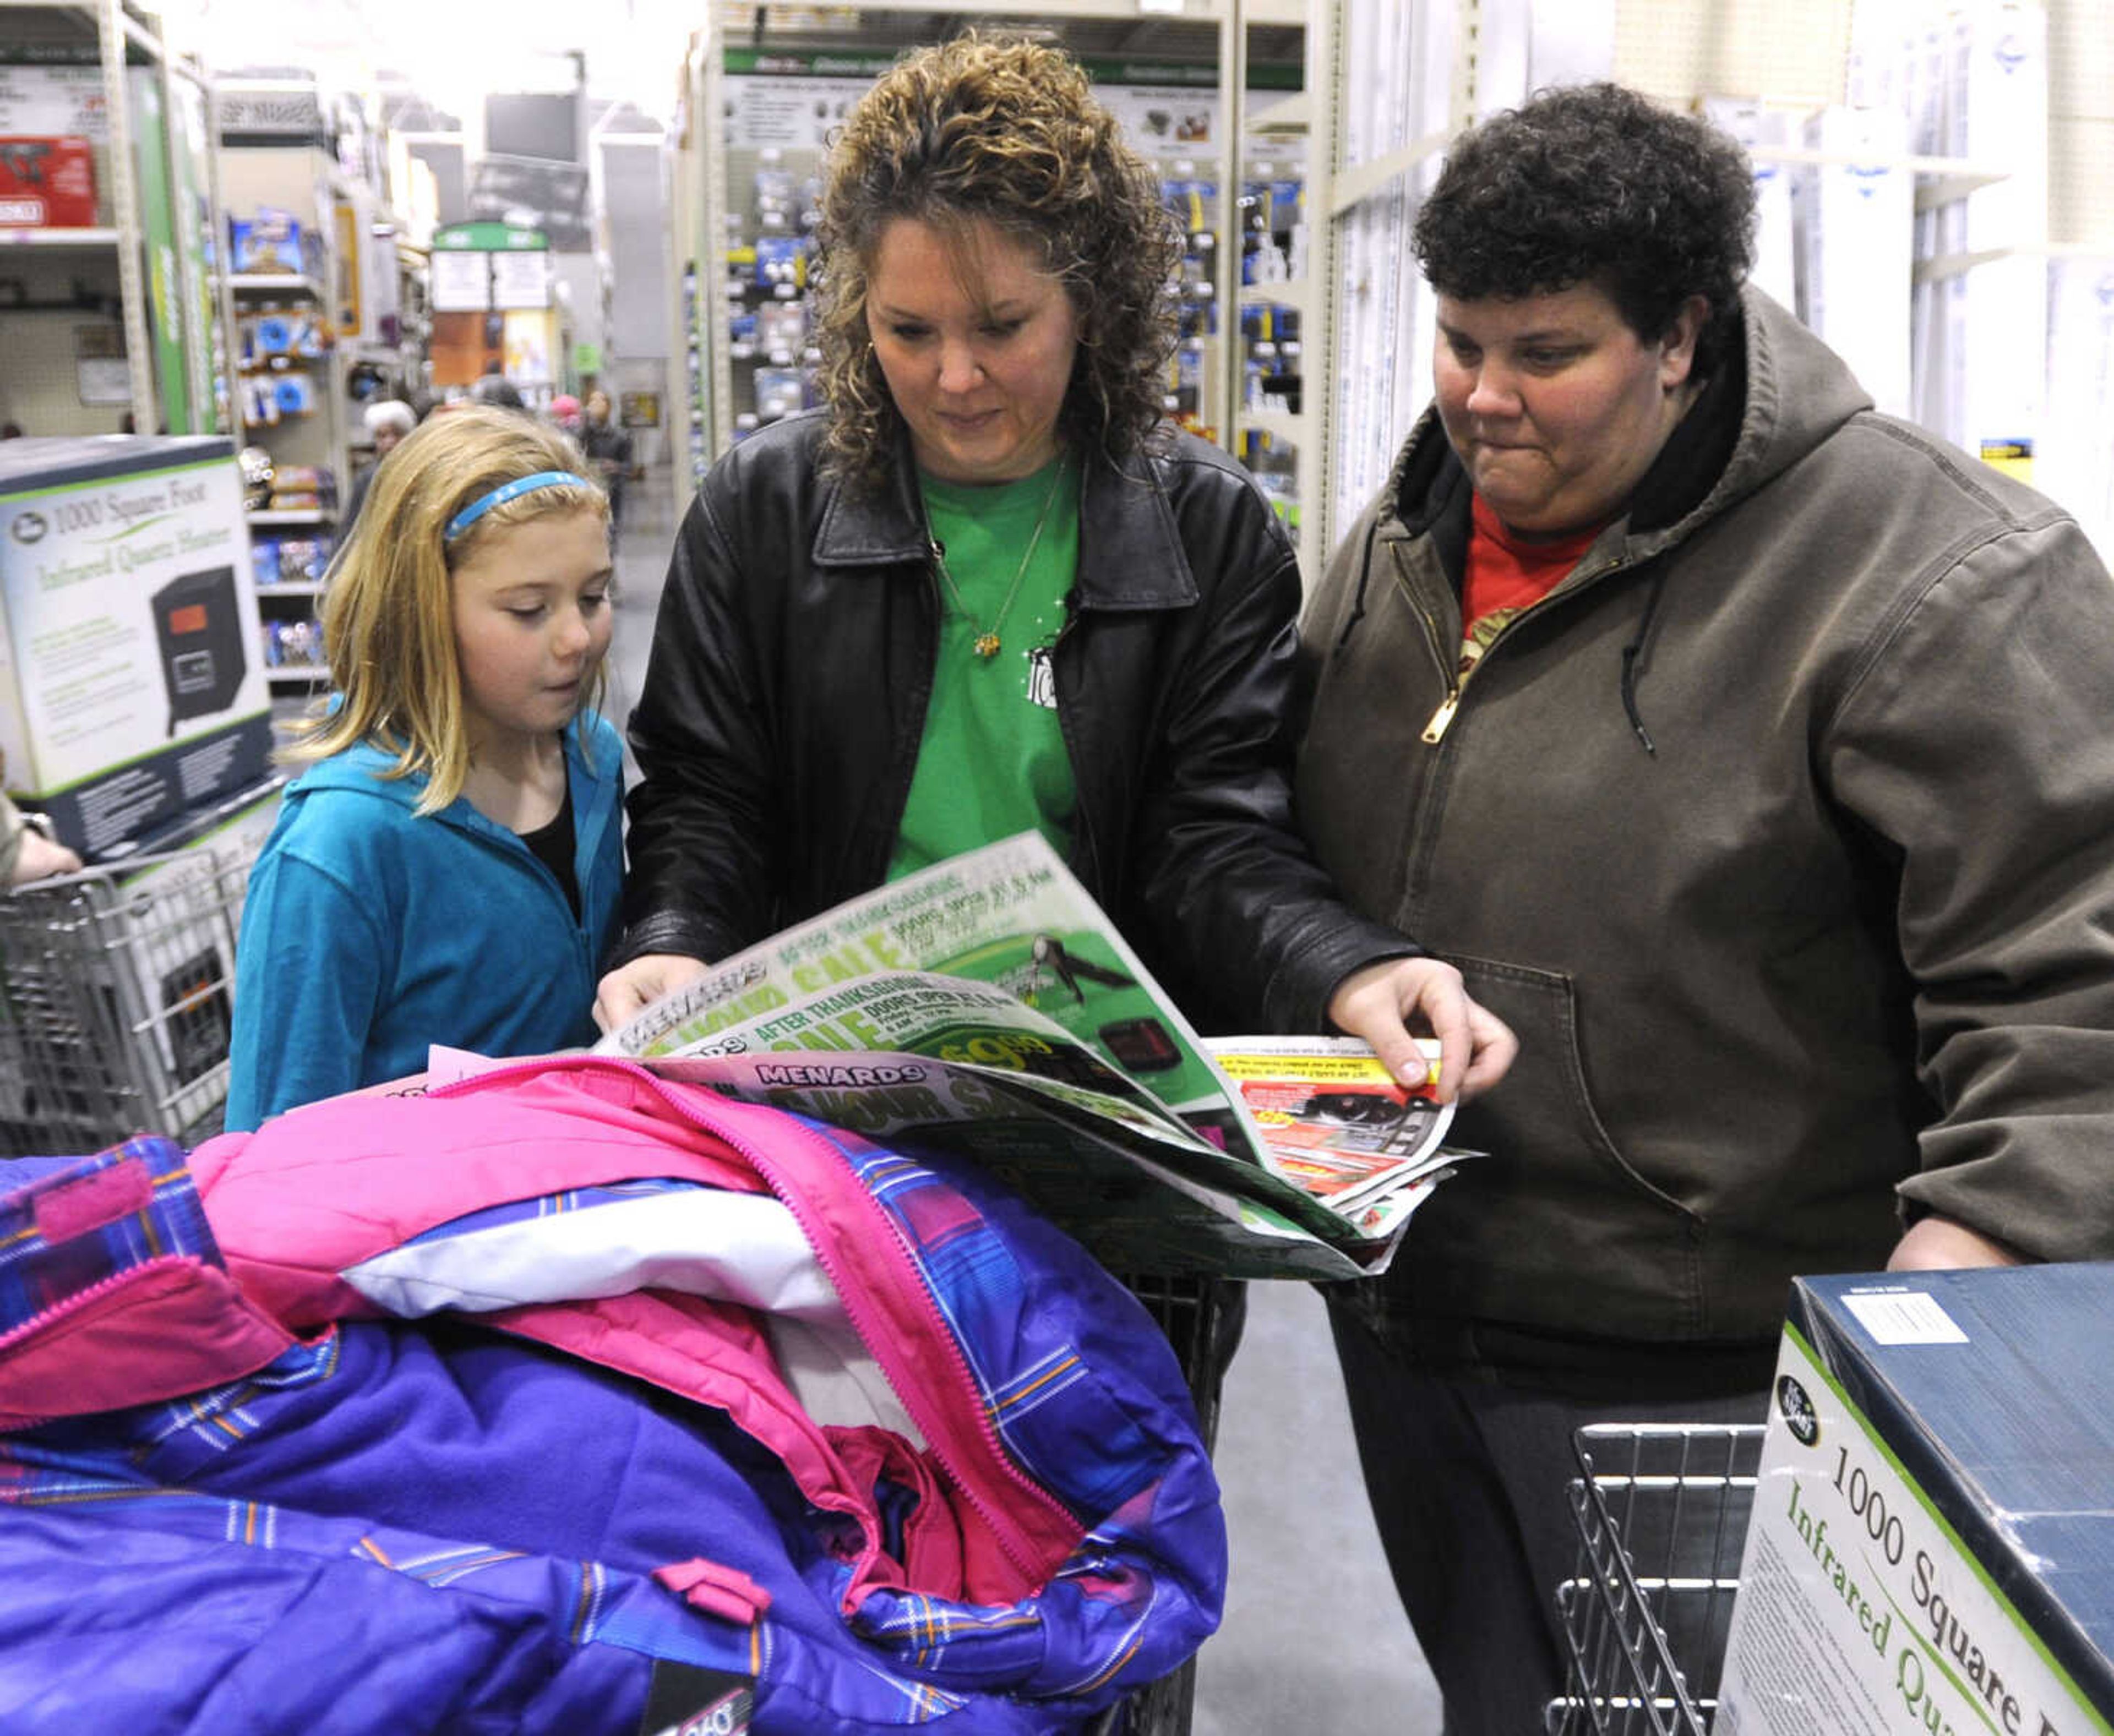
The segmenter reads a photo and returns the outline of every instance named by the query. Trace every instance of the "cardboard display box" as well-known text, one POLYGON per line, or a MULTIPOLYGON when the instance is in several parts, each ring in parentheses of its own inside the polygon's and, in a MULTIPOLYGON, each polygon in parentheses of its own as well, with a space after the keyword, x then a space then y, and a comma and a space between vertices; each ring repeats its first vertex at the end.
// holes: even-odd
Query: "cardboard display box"
POLYGON ((98 437, 0 442, 0 772, 18 802, 47 811, 64 842, 97 859, 187 811, 263 778, 271 746, 270 713, 238 471, 226 437, 98 437))
POLYGON ((1713 1736, 2071 1736, 2114 1729, 2114 1369, 2107 1353, 2114 1311, 2114 1264, 1803 1279, 1795 1283, 1739 1583, 1713 1736))
POLYGON ((0 136, 0 228, 93 227, 98 215, 93 148, 88 138, 74 135, 43 136, 15 135, 0 136))

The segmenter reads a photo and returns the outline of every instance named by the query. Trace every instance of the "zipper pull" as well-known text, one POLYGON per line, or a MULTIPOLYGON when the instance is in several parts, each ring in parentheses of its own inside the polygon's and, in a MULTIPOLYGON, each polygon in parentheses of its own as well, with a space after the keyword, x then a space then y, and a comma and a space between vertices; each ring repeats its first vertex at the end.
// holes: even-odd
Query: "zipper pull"
POLYGON ((1445 698, 1425 726, 1420 739, 1425 744, 1436 744, 1440 742, 1457 710, 1461 698, 1461 688, 1457 686, 1450 688, 1445 698))

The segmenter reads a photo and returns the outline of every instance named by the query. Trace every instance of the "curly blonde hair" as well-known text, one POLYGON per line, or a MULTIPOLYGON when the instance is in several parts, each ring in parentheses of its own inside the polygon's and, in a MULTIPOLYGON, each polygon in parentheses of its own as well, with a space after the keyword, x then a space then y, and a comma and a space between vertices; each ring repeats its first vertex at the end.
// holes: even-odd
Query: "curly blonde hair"
MULTIPOLYGON (((429 781, 414 811, 423 815, 444 808, 460 793, 470 764, 452 608, 452 572, 495 534, 515 525, 586 512, 607 522, 607 496, 586 477, 587 464, 574 441, 518 410, 462 404, 437 414, 403 439, 377 469, 351 537, 331 566, 320 619, 335 692, 278 756, 291 763, 322 759, 364 742, 395 755, 392 778, 423 773, 429 781), (542 487, 490 509, 450 542, 445 528, 464 508, 508 482, 544 471, 572 473, 581 482, 542 487)), ((583 695, 583 709, 598 706, 606 669, 598 664, 583 695)))
POLYGON ((818 230, 820 382, 831 413, 824 460, 835 473, 876 484, 892 470, 901 422, 867 335, 868 273, 887 225, 907 217, 958 235, 969 222, 984 222, 1028 249, 1062 283, 1079 319, 1078 349, 1058 423, 1059 437, 1076 449, 1124 457, 1151 439, 1160 423, 1176 332, 1167 288, 1181 258, 1181 241, 1152 168, 1123 142, 1116 119, 1091 97, 1084 70, 1063 51, 1019 36, 972 32, 904 57, 853 107, 831 149, 818 230))

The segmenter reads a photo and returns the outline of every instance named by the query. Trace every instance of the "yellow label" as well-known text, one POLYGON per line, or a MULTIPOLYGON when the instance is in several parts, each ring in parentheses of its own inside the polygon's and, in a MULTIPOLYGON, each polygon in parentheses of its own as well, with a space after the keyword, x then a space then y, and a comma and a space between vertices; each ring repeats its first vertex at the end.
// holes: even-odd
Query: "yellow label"
POLYGON ((2029 440, 2013 439, 2006 440, 1984 439, 1980 444, 1980 455, 1984 462, 2000 473, 2029 486, 2033 480, 2034 443, 2029 440))

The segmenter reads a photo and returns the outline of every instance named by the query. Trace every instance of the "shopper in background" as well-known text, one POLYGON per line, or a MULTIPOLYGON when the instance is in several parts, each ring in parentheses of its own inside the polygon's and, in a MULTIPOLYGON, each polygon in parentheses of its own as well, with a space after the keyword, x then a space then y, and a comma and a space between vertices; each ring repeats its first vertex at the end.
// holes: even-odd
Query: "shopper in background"
POLYGON ((469 396, 474 404, 520 410, 526 409, 525 403, 518 388, 505 377, 501 363, 496 360, 487 363, 484 371, 472 384, 469 396))
POLYGON ((615 419, 608 393, 597 388, 588 394, 584 404, 584 418, 579 436, 588 458, 610 497, 612 546, 620 534, 625 487, 633 460, 633 441, 630 433, 615 419))
POLYGON ((374 448, 374 461, 359 473, 354 482, 338 529, 341 541, 349 538, 364 505, 372 478, 385 458, 417 425, 418 418, 410 404, 401 400, 387 400, 368 404, 363 413, 363 423, 374 448))
POLYGON ((83 866, 79 855, 50 835, 43 815, 21 811, 4 793, 0 793, 0 893, 42 879, 78 871, 83 866))
POLYGON ((1322 861, 1368 918, 1411 924, 1521 1035, 1520 1065, 1454 1124, 1458 1141, 1482 1152, 1421 1210, 1388 1277, 1329 1292, 1366 1478, 1398 1583, 1444 1696, 1448 1736, 1535 1729, 1558 1682, 1551 1596, 1575 1560, 1565 1496, 1572 1426, 1591 1419, 1759 1420, 1792 1274, 2114 1257, 2114 588, 2074 522, 2048 500, 1906 424, 1878 415, 1842 362, 1782 309, 1749 287, 1754 183, 1739 149, 1703 123, 1602 85, 1545 94, 1457 139, 1415 226, 1415 246, 1437 296, 1436 400, 1332 562, 1304 624, 1313 699, 1298 765, 1298 808, 1322 861))
POLYGON ((311 765, 295 782, 249 882, 240 939, 227 1126, 241 1131, 296 1104, 423 1070, 429 1043, 500 1055, 537 1054, 592 1041, 595 979, 616 931, 621 881, 620 740, 595 710, 611 631, 606 500, 570 441, 516 412, 467 406, 419 427, 378 474, 370 513, 343 554, 325 599, 323 623, 336 697, 289 752, 311 765))
POLYGON ((1160 422, 1171 331, 1165 292, 1178 253, 1152 171, 1128 148, 1074 62, 1048 46, 970 34, 901 61, 854 107, 830 158, 821 229, 824 411, 789 417, 742 443, 710 472, 680 532, 630 738, 644 777, 633 793, 625 963, 603 981, 597 1016, 612 1027, 716 959, 893 876, 1030 827, 1048 836, 1187 1007, 1205 1019, 1314 1030, 1325 1019, 1374 1041, 1402 1073, 1424 1076, 1402 1020, 1421 1014, 1445 1042, 1444 1095, 1502 1072, 1510 1037, 1463 998, 1455 971, 1343 909, 1291 826, 1285 720, 1299 582, 1290 545, 1265 499, 1236 464, 1160 422))

